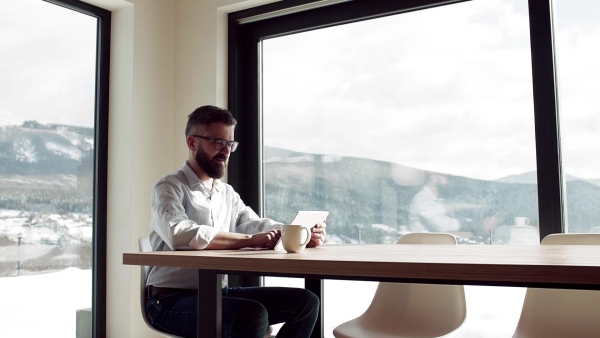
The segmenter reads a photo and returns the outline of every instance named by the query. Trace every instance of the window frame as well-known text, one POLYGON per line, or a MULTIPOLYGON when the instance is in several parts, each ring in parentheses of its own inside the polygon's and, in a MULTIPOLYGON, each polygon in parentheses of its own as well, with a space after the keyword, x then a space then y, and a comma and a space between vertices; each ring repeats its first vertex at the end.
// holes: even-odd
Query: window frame
POLYGON ((92 271, 92 337, 106 337, 106 285, 107 263, 107 189, 108 147, 109 97, 110 51, 111 23, 111 11, 77 0, 43 0, 50 3, 91 16, 97 19, 97 31, 96 42, 97 46, 96 57, 95 100, 94 106, 95 110, 94 142, 95 146, 94 161, 93 208, 92 271))
MULTIPOLYGON (((466 0, 409 0, 405 1, 367 0, 340 1, 288 0, 231 13, 228 18, 229 41, 228 70, 228 107, 243 127, 235 133, 244 148, 231 161, 228 178, 245 202, 260 214, 263 214, 261 122, 260 41, 264 39, 369 19, 463 2, 466 0), (288 10, 293 12, 294 8, 301 11, 284 15, 276 14, 288 10), (300 10, 304 6, 317 5, 312 9, 300 10)), ((540 240, 549 234, 565 232, 565 215, 564 190, 561 160, 556 68, 553 32, 553 10, 552 0, 528 0, 531 56, 538 191, 538 205, 540 229, 540 240)))

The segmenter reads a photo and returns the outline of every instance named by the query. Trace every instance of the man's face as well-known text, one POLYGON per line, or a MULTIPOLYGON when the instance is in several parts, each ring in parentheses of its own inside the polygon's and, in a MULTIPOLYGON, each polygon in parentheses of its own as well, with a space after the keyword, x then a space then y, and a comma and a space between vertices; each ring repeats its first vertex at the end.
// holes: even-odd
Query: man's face
POLYGON ((435 174, 435 178, 434 181, 439 194, 443 197, 447 195, 449 191, 448 180, 448 178, 444 175, 435 174))
POLYGON ((200 149, 196 152, 195 157, 196 161, 202 170, 210 177, 215 179, 219 179, 224 176, 225 170, 228 163, 228 156, 219 153, 211 157, 212 156, 200 149))
POLYGON ((445 186, 448 184, 448 180, 446 176, 438 174, 434 174, 434 182, 435 182, 437 186, 445 186))
MULTIPOLYGON (((199 167, 210 177, 216 179, 223 177, 229 160, 230 150, 227 146, 220 150, 215 149, 214 141, 196 138, 197 145, 194 157, 199 167)), ((203 136, 211 138, 217 138, 229 141, 234 140, 234 127, 219 123, 214 123, 209 126, 200 128, 197 129, 197 134, 203 136)))

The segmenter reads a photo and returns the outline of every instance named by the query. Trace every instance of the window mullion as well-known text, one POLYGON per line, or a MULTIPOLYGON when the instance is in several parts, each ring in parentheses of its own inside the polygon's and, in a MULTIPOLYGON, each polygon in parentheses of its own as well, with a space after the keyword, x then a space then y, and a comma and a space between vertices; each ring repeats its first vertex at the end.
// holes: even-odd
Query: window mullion
POLYGON ((536 140, 539 222, 540 226, 540 239, 551 233, 559 233, 564 231, 564 204, 560 144, 560 136, 558 118, 558 104, 552 18, 552 5, 551 0, 542 1, 536 0, 529 0, 530 39, 531 47, 533 91, 536 140))

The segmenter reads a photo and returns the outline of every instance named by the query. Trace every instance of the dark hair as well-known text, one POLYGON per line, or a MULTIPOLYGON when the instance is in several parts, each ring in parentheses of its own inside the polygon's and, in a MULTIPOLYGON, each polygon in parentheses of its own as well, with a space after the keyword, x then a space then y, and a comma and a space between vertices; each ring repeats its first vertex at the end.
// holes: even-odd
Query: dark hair
POLYGON ((192 126, 197 125, 203 125, 207 126, 213 123, 223 123, 229 126, 233 126, 237 125, 237 121, 229 111, 225 109, 210 105, 205 105, 196 109, 188 116, 188 120, 185 131, 185 135, 188 135, 192 126))

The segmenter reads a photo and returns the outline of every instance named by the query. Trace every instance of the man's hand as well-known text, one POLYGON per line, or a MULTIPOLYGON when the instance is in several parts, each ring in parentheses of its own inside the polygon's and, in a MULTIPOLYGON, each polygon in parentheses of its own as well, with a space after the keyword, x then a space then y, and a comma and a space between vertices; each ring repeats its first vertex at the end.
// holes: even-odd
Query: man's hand
POLYGON ((325 241, 326 233, 326 224, 324 221, 323 223, 319 223, 312 227, 311 230, 311 239, 307 246, 308 247, 316 247, 321 245, 325 241))
POLYGON ((281 236, 281 230, 270 230, 265 232, 254 234, 252 237, 252 247, 257 248, 262 248, 273 249, 281 236))
POLYGON ((238 249, 246 247, 273 249, 280 237, 280 230, 271 230, 253 235, 246 234, 225 232, 218 232, 216 236, 209 242, 205 249, 219 250, 228 249, 238 249))

